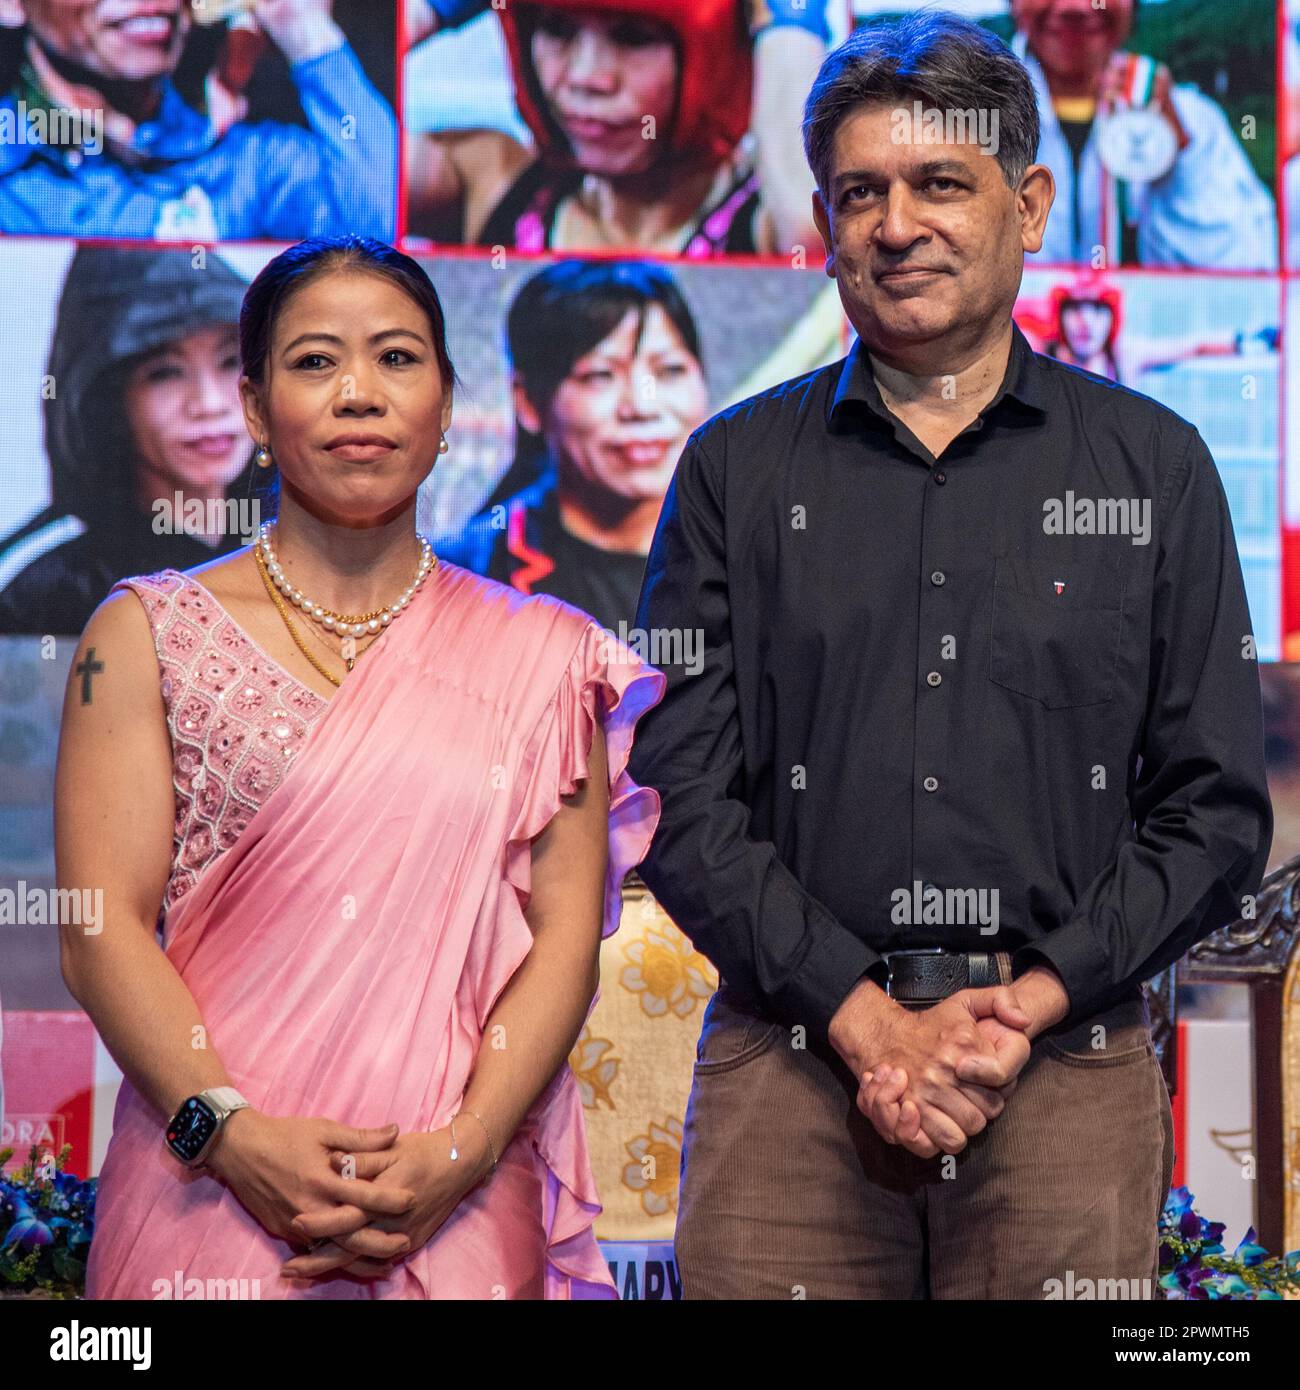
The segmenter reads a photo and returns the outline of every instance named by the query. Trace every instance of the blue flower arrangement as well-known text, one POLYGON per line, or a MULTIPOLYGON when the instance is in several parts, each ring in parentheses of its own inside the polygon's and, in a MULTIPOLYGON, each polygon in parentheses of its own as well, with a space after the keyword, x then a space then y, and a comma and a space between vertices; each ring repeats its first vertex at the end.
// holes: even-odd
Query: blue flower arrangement
POLYGON ((1166 1299, 1178 1300, 1281 1300, 1287 1292, 1300 1292, 1300 1250, 1272 1258, 1257 1244, 1254 1227, 1249 1228, 1231 1256, 1226 1255, 1221 1239, 1225 1223, 1207 1221, 1193 1209, 1194 1197, 1185 1185, 1170 1190, 1160 1221, 1160 1285, 1166 1299))
MULTIPOLYGON (((84 1296, 86 1261, 93 1233, 96 1179, 84 1181, 64 1169, 73 1146, 65 1145, 56 1157, 32 1147, 27 1164, 8 1177, 0 1176, 0 1297, 21 1295, 70 1298, 84 1296)), ((0 1172, 12 1156, 13 1148, 0 1149, 0 1172)))

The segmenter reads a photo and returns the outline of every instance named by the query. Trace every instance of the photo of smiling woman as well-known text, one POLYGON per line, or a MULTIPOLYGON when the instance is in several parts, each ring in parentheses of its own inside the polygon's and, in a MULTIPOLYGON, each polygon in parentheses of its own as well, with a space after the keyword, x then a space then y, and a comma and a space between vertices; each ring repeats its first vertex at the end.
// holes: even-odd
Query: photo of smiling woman
MULTIPOLYGON (((826 51, 828 0, 556 0, 488 6, 485 0, 408 7, 407 39, 435 54, 449 45, 430 30, 458 27, 488 8, 498 25, 521 130, 495 128, 500 114, 471 83, 458 83, 456 60, 407 62, 407 83, 437 85, 425 101, 437 128, 423 129, 408 115, 405 133, 407 233, 417 237, 533 251, 629 248, 696 259, 742 254, 789 255, 791 248, 818 245, 810 208, 811 185, 797 141, 801 99, 826 51)), ((466 49, 464 61, 491 65, 496 52, 484 35, 482 48, 466 49)))
POLYGON ((448 448, 455 385, 440 299, 420 265, 384 244, 354 236, 306 241, 275 256, 250 285, 240 319, 241 398, 260 466, 275 472, 275 512, 256 544, 181 574, 173 568, 124 580, 91 617, 73 667, 94 647, 97 674, 69 677, 55 784, 58 883, 99 885, 105 893, 102 931, 63 930, 63 975, 124 1074, 100 1181, 86 1292, 90 1298, 148 1298, 175 1280, 255 1280, 260 1298, 564 1298, 617 1296, 591 1227, 601 1208, 588 1158, 580 1093, 567 1060, 597 991, 599 942, 618 925, 622 877, 643 857, 661 813, 658 796, 626 775, 636 720, 663 696, 664 678, 580 611, 548 595, 528 596, 438 558, 415 529, 416 491, 448 448))
POLYGON ((61 293, 42 394, 44 437, 50 473, 50 502, 0 545, 0 634, 78 634, 118 577, 166 566, 189 567, 239 546, 238 517, 249 513, 253 463, 238 394, 238 316, 247 282, 211 252, 198 270, 189 251, 82 246, 73 255, 61 293), (185 503, 191 505, 192 527, 186 524, 185 503))
POLYGON ((440 553, 525 593, 551 593, 594 615, 607 629, 633 623, 646 560, 665 495, 686 440, 709 412, 709 399, 695 320, 670 271, 648 261, 567 261, 548 266, 525 282, 509 308, 506 332, 519 453, 501 484, 457 537, 440 542, 440 553))

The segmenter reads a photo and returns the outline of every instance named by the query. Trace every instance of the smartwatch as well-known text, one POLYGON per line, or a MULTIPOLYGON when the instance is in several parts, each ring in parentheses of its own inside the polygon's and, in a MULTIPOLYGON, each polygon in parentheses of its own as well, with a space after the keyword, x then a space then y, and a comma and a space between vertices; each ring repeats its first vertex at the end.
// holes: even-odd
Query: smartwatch
POLYGON ((175 1157, 188 1167, 195 1168, 202 1166, 227 1118, 236 1111, 247 1107, 249 1103, 234 1087, 225 1086, 207 1089, 185 1100, 167 1126, 165 1133, 165 1144, 175 1157))

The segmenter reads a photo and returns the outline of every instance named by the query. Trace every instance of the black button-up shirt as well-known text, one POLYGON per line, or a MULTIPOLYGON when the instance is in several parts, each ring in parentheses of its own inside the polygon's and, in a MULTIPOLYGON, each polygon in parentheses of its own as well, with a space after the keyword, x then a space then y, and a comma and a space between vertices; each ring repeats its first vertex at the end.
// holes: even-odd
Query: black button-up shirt
POLYGON ((1245 908, 1265 869, 1273 828, 1264 767, 1261 699, 1250 619, 1225 495, 1210 453, 1192 425, 1146 397, 1032 352, 1018 327, 999 394, 937 459, 883 403, 860 339, 845 359, 726 408, 691 435, 664 503, 641 593, 636 625, 652 653, 691 628, 703 635, 699 671, 658 658, 670 684, 662 702, 642 717, 628 770, 662 797, 660 828, 640 872, 662 905, 730 986, 764 1013, 824 1035, 833 1012, 864 973, 885 985, 885 951, 922 947, 1011 952, 1015 973, 1045 960, 1061 975, 1076 1023, 1123 996, 1245 908))

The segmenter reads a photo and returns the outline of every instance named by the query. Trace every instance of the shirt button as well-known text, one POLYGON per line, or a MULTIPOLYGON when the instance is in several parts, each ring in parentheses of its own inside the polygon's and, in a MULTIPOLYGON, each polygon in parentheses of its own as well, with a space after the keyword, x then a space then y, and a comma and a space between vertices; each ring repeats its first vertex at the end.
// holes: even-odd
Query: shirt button
POLYGON ((932 671, 927 674, 926 679, 929 685, 933 687, 938 686, 941 682, 942 678, 941 674, 935 671, 932 671))
POLYGON ((940 586, 944 584, 945 580, 945 574, 941 571, 935 570, 930 576, 932 584, 936 586, 940 586))
POLYGON ((937 485, 943 485, 946 481, 946 474, 941 471, 934 474, 934 479, 937 485))
POLYGON ((924 894, 932 894, 935 890, 935 885, 931 882, 927 881, 922 884, 922 890, 924 894))
POLYGON ((932 776, 929 776, 924 779, 923 784, 924 789, 928 792, 932 792, 938 789, 938 779, 932 776))

